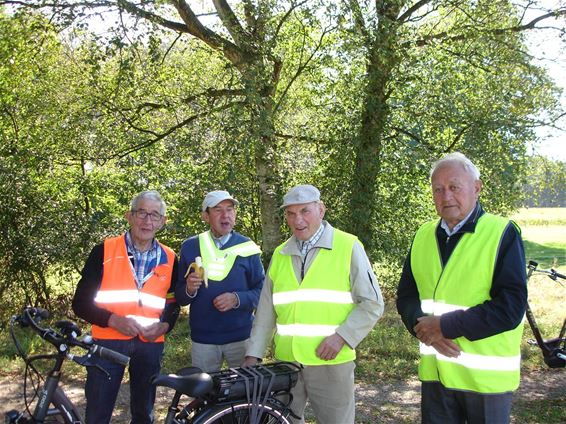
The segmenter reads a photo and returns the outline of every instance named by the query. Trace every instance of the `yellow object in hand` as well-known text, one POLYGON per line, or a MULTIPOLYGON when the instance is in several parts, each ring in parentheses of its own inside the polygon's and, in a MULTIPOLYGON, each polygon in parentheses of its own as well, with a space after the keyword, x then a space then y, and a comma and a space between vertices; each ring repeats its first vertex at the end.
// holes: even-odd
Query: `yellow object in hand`
POLYGON ((186 272, 184 278, 185 276, 185 279, 194 268, 195 273, 202 279, 203 279, 205 287, 207 288, 208 286, 207 272, 202 263, 202 259, 200 256, 196 256, 198 257, 195 257, 195 262, 191 263, 188 268, 186 272))

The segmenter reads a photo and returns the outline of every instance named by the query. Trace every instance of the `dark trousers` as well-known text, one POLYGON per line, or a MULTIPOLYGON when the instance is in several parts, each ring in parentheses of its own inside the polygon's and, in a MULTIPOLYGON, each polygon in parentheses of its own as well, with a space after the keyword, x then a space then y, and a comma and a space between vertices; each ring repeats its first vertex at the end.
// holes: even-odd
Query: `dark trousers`
POLYGON ((439 382, 423 382, 421 388, 421 411, 423 424, 508 424, 510 420, 510 415, 512 400, 512 392, 497 394, 485 394, 447 389, 439 382))
MULTIPOLYGON (((130 385, 130 407, 132 424, 149 424, 153 422, 153 408, 155 400, 156 388, 150 382, 150 377, 160 372, 164 344, 143 342, 138 337, 128 340, 96 340, 97 344, 119 352, 130 357, 129 369, 130 385)), ((89 363, 100 365, 108 374, 95 367, 87 366, 87 379, 85 387, 85 394, 87 402, 86 409, 86 424, 102 424, 110 422, 125 369, 124 366, 99 358, 92 358, 89 363)))

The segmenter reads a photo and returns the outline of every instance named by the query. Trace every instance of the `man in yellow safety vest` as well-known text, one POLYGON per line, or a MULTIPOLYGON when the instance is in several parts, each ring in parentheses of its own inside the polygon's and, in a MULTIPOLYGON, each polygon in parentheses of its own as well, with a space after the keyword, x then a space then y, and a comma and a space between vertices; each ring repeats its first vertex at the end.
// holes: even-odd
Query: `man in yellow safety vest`
POLYGON ((457 152, 445 156, 434 164, 431 171, 431 187, 436 210, 440 218, 424 224, 417 231, 404 266, 397 293, 397 308, 407 329, 420 340, 419 378, 422 382, 421 410, 423 423, 509 423, 512 393, 519 386, 521 323, 525 312, 527 295, 524 250, 519 230, 513 222, 484 212, 478 200, 482 185, 478 169, 466 156, 457 152))
POLYGON ((362 245, 355 236, 336 229, 324 220, 325 208, 317 188, 311 185, 294 186, 284 197, 283 202, 287 223, 294 235, 277 248, 273 254, 261 294, 244 366, 254 365, 262 358, 274 332, 275 356, 278 360, 293 361, 303 365, 297 385, 292 389, 293 401, 290 408, 301 418, 308 398, 319 423, 353 424, 355 415, 354 386, 355 348, 371 330, 383 312, 383 301, 378 283, 362 245))

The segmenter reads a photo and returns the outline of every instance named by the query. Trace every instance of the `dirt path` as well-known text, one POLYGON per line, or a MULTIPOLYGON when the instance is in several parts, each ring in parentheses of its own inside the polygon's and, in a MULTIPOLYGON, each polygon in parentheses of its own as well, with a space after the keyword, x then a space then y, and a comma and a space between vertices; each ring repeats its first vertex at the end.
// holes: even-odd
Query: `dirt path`
MULTIPOLYGON (((417 379, 411 379, 406 381, 388 382, 381 384, 357 384, 356 390, 357 410, 357 421, 361 423, 414 423, 419 422, 420 394, 420 385, 417 379)), ((566 370, 560 369, 528 374, 523 376, 521 385, 515 396, 515 402, 522 401, 562 399, 566 402, 566 386, 564 382, 566 375, 566 370)), ((2 407, 2 413, 11 409, 21 408, 22 402, 22 392, 21 377, 17 375, 5 375, 0 378, 0 400, 2 407)), ((128 411, 129 387, 127 383, 122 386, 116 408, 113 422, 119 424, 128 423, 128 411)), ((83 410, 84 404, 82 382, 77 380, 66 383, 64 387, 67 394, 83 410)), ((171 393, 164 389, 159 389, 156 404, 157 417, 163 417, 171 393)))

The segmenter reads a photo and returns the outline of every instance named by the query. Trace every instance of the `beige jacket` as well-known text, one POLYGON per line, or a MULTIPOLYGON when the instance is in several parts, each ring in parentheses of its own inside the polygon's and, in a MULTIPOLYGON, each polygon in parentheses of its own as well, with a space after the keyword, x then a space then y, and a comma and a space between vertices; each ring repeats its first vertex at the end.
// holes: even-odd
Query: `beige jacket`
MULTIPOLYGON (((366 336, 371 330, 383 313, 384 304, 379 285, 370 265, 369 260, 361 243, 359 241, 353 244, 350 273, 350 279, 354 304, 356 305, 348 317, 336 331, 346 342, 351 348, 355 348, 366 336)), ((272 293, 273 283, 269 276, 269 269, 268 269, 258 305, 246 355, 262 359, 274 334, 276 326, 276 317, 272 300, 272 293)), ((316 244, 305 257, 306 261, 304 265, 305 276, 321 248, 331 249, 334 232, 333 226, 323 220, 325 227, 322 235, 316 244)), ((292 256, 293 267, 298 281, 302 282, 301 275, 302 260, 295 236, 291 236, 281 250, 281 253, 292 256)))

